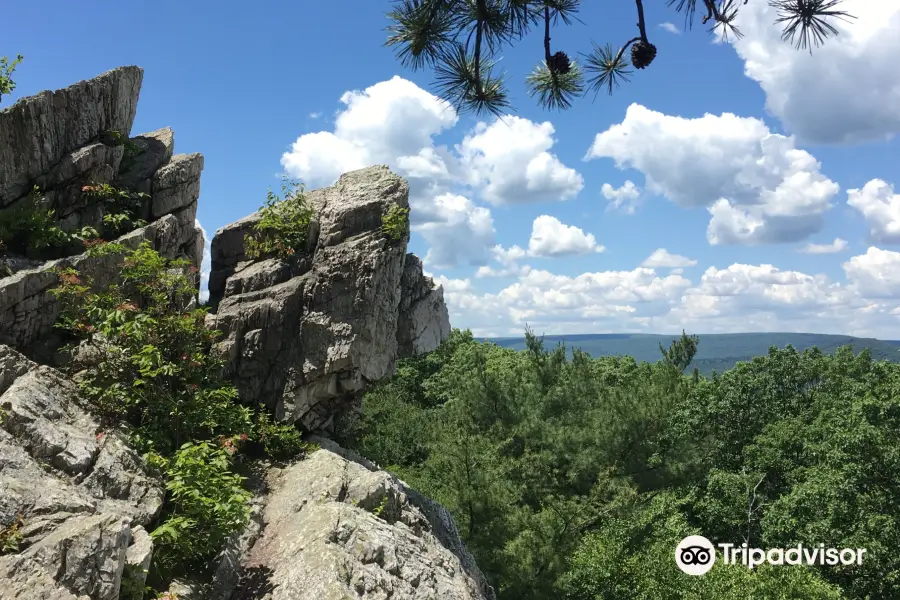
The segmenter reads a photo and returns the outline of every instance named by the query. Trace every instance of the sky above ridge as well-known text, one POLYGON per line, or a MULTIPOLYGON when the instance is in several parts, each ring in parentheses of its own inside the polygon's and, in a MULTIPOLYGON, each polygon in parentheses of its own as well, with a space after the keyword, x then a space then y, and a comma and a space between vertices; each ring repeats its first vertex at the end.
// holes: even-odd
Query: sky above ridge
MULTIPOLYGON (((313 188, 332 183, 343 171, 384 163, 411 181, 412 251, 424 258, 426 271, 444 286, 453 327, 470 328, 478 335, 521 335, 527 323, 539 333, 804 331, 900 340, 900 0, 846 0, 841 7, 858 17, 811 55, 783 43, 765 0, 750 0, 739 15, 743 39, 720 43, 699 25, 685 32, 682 16, 658 1, 647 7, 648 32, 659 53, 654 63, 611 96, 584 97, 565 113, 542 110, 528 95, 523 80, 542 56, 541 38, 532 35, 501 54, 515 112, 499 119, 460 114, 434 94, 430 71, 410 72, 384 46, 388 0, 248 3, 162 0, 147 2, 15 2, 4 7, 0 55, 25 55, 14 77, 19 87, 1 106, 42 90, 60 88, 118 66, 136 64, 146 69, 133 135, 170 125, 175 131, 176 152, 202 152, 205 160, 198 217, 207 234, 256 210, 285 173, 313 188)), ((618 45, 635 35, 632 3, 585 1, 580 24, 553 29, 552 44, 574 57, 590 50, 591 40, 618 45)))

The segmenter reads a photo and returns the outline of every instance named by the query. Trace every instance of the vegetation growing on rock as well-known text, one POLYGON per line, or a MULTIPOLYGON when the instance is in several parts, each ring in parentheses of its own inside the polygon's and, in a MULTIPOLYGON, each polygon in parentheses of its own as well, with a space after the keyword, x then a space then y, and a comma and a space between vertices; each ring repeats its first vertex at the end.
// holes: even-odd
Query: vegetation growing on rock
POLYGON ((402 240, 409 230, 409 208, 405 208, 398 205, 392 205, 388 211, 382 216, 382 232, 391 240, 395 242, 402 240))
POLYGON ((77 234, 70 234, 59 227, 55 211, 48 206, 39 188, 35 186, 26 198, 21 200, 11 207, 0 212, 0 249, 30 257, 41 257, 63 251, 81 236, 92 237, 94 232, 84 231, 77 234))
POLYGON ((435 353, 401 362, 395 377, 367 392, 361 410, 339 418, 341 442, 381 465, 451 510, 467 545, 503 600, 564 598, 571 600, 670 598, 884 598, 900 596, 900 560, 892 550, 900 545, 900 492, 894 475, 900 467, 900 364, 873 361, 867 350, 855 356, 848 347, 827 356, 814 349, 800 353, 787 346, 710 378, 682 374, 695 353, 697 339, 683 334, 657 363, 638 363, 628 356, 591 357, 575 348, 569 357, 564 346, 549 351, 531 332, 527 336, 527 350, 519 352, 474 340, 470 333, 455 330, 435 353), (717 566, 703 578, 682 575, 672 558, 677 543, 688 534, 701 534, 712 540, 768 548, 808 546, 867 548, 862 565, 758 568, 717 566))
POLYGON ((264 204, 260 211, 260 220, 253 226, 253 231, 245 235, 245 251, 247 256, 252 259, 271 258, 292 259, 304 251, 308 238, 310 221, 314 212, 304 196, 302 184, 285 178, 281 187, 281 195, 269 190, 264 204))
POLYGON ((310 448, 292 425, 272 424, 267 416, 241 404, 234 386, 219 376, 222 362, 211 348, 219 333, 206 327, 207 308, 196 306, 195 268, 186 260, 164 258, 146 242, 132 250, 120 244, 103 242, 92 245, 88 252, 94 257, 108 257, 121 264, 117 285, 105 287, 96 284, 91 278, 70 268, 58 269, 60 285, 53 290, 61 305, 58 327, 69 337, 67 369, 107 428, 124 428, 132 444, 167 481, 167 499, 159 525, 151 534, 155 541, 153 576, 162 580, 174 574, 202 570, 221 548, 225 538, 248 521, 250 493, 243 488, 243 478, 235 472, 234 456, 256 443, 279 458, 301 454, 310 448))
POLYGON ((16 85, 12 78, 12 74, 23 59, 23 55, 18 55, 11 62, 7 56, 0 57, 0 101, 4 95, 10 95, 15 89, 16 85))
POLYGON ((51 207, 45 195, 38 186, 34 186, 28 196, 0 212, 0 251, 13 253, 31 258, 48 259, 59 258, 81 252, 85 242, 103 237, 115 237, 147 224, 136 216, 142 203, 149 198, 148 194, 118 189, 107 183, 84 185, 80 192, 87 204, 101 203, 103 207, 102 223, 99 230, 91 226, 84 226, 71 232, 61 227, 57 211, 51 207))

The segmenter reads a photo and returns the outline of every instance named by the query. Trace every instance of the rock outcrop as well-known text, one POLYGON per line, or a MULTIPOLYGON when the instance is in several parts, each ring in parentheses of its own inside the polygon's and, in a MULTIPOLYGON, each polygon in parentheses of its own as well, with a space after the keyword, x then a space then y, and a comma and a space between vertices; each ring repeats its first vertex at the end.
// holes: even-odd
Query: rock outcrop
POLYGON ((116 431, 103 431, 81 402, 77 387, 53 368, 37 365, 6 346, 0 346, 0 527, 19 551, 0 557, 0 599, 70 599, 115 600, 126 564, 140 565, 149 561, 149 540, 143 526, 152 522, 162 506, 164 491, 162 483, 148 474, 140 460, 116 431))
POLYGON ((228 358, 227 376, 234 379, 243 399, 267 404, 279 419, 301 422, 310 431, 325 427, 337 409, 372 383, 393 374, 397 358, 431 351, 449 335, 450 325, 442 290, 423 274, 420 260, 406 251, 408 232, 401 240, 393 240, 382 231, 382 219, 393 207, 408 208, 408 183, 385 167, 376 166, 344 174, 335 185, 305 193, 315 210, 306 251, 292 266, 278 259, 248 261, 244 251, 244 237, 259 220, 259 212, 217 231, 212 242, 211 302, 216 308, 209 325, 225 334, 217 349, 228 358))
MULTIPOLYGON (((242 402, 266 404, 280 419, 298 422, 310 431, 326 427, 338 406, 357 397, 367 385, 392 374, 398 358, 432 351, 450 332, 442 289, 423 274, 421 260, 407 253, 408 231, 397 239, 382 228, 387 213, 408 207, 408 183, 382 166, 345 174, 335 185, 306 193, 315 210, 306 247, 296 261, 247 260, 243 239, 261 216, 257 213, 219 230, 212 244, 211 309, 207 323, 225 334, 215 349, 226 357, 225 376, 236 382, 242 402)), ((52 366, 56 348, 52 329, 60 310, 50 290, 58 284, 57 267, 73 267, 101 286, 117 284, 119 257, 77 253, 52 260, 6 253, 0 263, 0 403, 0 600, 117 600, 125 577, 140 587, 153 555, 152 531, 165 498, 165 489, 115 429, 103 430, 82 399, 77 386, 52 366)), ((251 523, 225 544, 212 582, 173 582, 181 600, 374 599, 493 600, 493 593, 464 546, 447 511, 388 474, 323 439, 311 458, 276 468, 258 464, 251 523)), ((61 229, 69 231, 102 223, 106 208, 85 195, 83 187, 104 184, 144 195, 135 215, 148 223, 116 240, 133 249, 146 240, 165 257, 186 257, 199 267, 204 241, 195 220, 204 158, 198 154, 174 154, 174 134, 168 127, 130 138, 143 75, 139 67, 123 67, 55 92, 43 92, 0 111, 0 219, 21 204, 36 185, 61 229)))
POLYGON ((272 600, 376 599, 413 600, 488 600, 495 595, 465 548, 446 509, 408 488, 403 482, 322 438, 318 440, 322 447, 305 460, 268 473, 268 495, 262 511, 263 533, 235 569, 241 576, 233 590, 226 590, 220 598, 272 600))
MULTIPOLYGON (((54 92, 46 91, 19 101, 0 112, 0 219, 28 199, 28 194, 36 185, 64 231, 74 231, 86 226, 100 228, 107 205, 83 193, 83 186, 109 183, 117 189, 148 194, 136 212, 150 224, 126 235, 122 241, 133 244, 146 240, 167 257, 186 257, 199 267, 205 240, 195 222, 203 158, 200 154, 174 155, 174 135, 169 127, 128 139, 135 116, 143 74, 139 67, 122 67, 54 92)), ((0 279, 0 342, 37 357, 35 344, 47 338, 58 315, 55 298, 47 291, 58 283, 53 268, 69 265, 96 275, 99 283, 108 282, 118 271, 108 262, 82 254, 50 261, 6 254, 0 258, 0 267, 6 267, 14 275, 0 279)))

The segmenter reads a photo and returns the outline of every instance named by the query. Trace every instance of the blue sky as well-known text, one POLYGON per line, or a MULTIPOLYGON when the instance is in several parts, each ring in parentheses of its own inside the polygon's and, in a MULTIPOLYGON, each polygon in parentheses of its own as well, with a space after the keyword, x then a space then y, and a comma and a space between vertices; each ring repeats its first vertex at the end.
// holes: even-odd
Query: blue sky
MULTIPOLYGON (((699 25, 683 32, 683 18, 660 2, 647 7, 650 36, 660 52, 654 63, 611 97, 583 98, 568 112, 545 112, 528 97, 523 79, 542 56, 541 39, 533 36, 501 54, 515 112, 499 122, 457 113, 432 94, 431 73, 404 70, 384 44, 388 2, 336 0, 328 3, 92 2, 87 5, 56 1, 12 3, 3 10, 7 23, 41 23, 41 28, 6 27, 0 53, 26 56, 16 75, 15 98, 65 86, 120 65, 137 64, 146 70, 133 135, 168 125, 176 131, 176 152, 202 152, 206 157, 198 218, 208 233, 255 210, 284 171, 314 187, 331 183, 342 171, 383 162, 410 179, 413 227, 411 250, 425 258, 426 270, 444 285, 453 325, 488 335, 519 334, 527 323, 545 333, 617 332, 813 331, 900 339, 900 192, 898 171, 900 119, 900 0, 846 0, 845 7, 859 18, 811 56, 781 43, 764 0, 751 0, 740 15, 743 40, 720 44, 699 25)), ((586 2, 578 24, 553 30, 553 46, 575 56, 590 49, 590 40, 618 45, 635 34, 633 5, 586 2)))

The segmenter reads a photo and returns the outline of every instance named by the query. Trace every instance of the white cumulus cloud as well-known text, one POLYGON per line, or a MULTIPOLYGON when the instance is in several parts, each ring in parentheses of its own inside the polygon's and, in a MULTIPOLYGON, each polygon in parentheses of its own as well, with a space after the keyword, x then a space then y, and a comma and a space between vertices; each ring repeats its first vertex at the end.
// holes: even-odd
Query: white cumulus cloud
POLYGON ((456 148, 461 158, 461 168, 469 174, 471 184, 479 188, 485 200, 496 205, 513 204, 549 200, 553 201, 570 199, 577 195, 584 185, 582 176, 575 170, 566 166, 554 155, 549 152, 554 144, 554 128, 550 122, 537 123, 515 116, 506 116, 489 124, 479 123, 471 134, 467 135, 456 148))
POLYGON ((689 267, 697 265, 698 261, 679 255, 670 253, 664 248, 658 248, 646 259, 641 264, 640 266, 654 268, 680 268, 689 267))
POLYGON ((893 186, 880 179, 873 179, 866 183, 862 189, 848 189, 848 204, 862 214, 869 227, 869 240, 874 243, 896 244, 900 243, 900 194, 895 194, 893 186))
POLYGON ((491 214, 488 209, 476 206, 471 200, 463 196, 450 193, 446 193, 434 197, 432 219, 413 228, 431 245, 423 261, 429 267, 443 269, 456 267, 461 259, 472 265, 484 264, 488 260, 487 250, 494 245, 495 230, 491 214))
POLYGON ((880 249, 876 247, 869 247, 864 255, 854 256, 842 265, 848 278, 862 295, 871 298, 892 300, 896 306, 900 297, 900 252, 896 252, 880 249))
POLYGON ((846 240, 839 238, 835 238, 833 242, 828 244, 823 244, 809 243, 799 250, 800 252, 808 254, 828 254, 840 252, 844 250, 848 247, 848 243, 846 240))
POLYGON ((633 168, 644 173, 648 190, 666 197, 683 208, 708 207, 711 217, 706 237, 711 244, 752 245, 756 244, 799 241, 822 228, 824 214, 831 206, 830 201, 839 190, 839 186, 821 173, 818 161, 806 151, 796 148, 794 139, 771 132, 761 120, 725 113, 719 116, 710 114, 691 119, 663 114, 632 103, 623 121, 598 134, 586 155, 587 159, 612 158, 620 168, 633 168))
POLYGON ((679 34, 683 31, 674 24, 670 22, 664 22, 659 24, 660 28, 670 33, 675 34, 679 34))
POLYGON ((847 22, 830 18, 829 23, 839 30, 839 34, 828 38, 823 45, 812 52, 798 50, 781 40, 782 26, 774 24, 778 12, 765 1, 750 2, 741 7, 737 23, 744 36, 731 42, 744 63, 746 75, 759 83, 766 95, 766 108, 784 123, 787 129, 807 143, 852 143, 889 138, 900 131, 900 70, 896 64, 900 52, 900 3, 895 0, 844 0, 837 8, 857 17, 847 22))
POLYGON ((618 188, 614 188, 608 183, 604 183, 601 189, 601 193, 609 202, 606 210, 620 210, 628 214, 634 214, 640 197, 640 190, 631 180, 626 180, 623 185, 618 188))
MULTIPOLYGON (((447 300, 454 326, 472 328, 477 335, 493 336, 522 335, 526 323, 539 333, 562 334, 585 331, 646 332, 677 332, 683 328, 701 335, 705 333, 780 331, 833 333, 900 340, 900 253, 871 247, 862 255, 852 257, 843 264, 845 279, 835 280, 821 274, 782 269, 774 265, 734 263, 726 267, 708 267, 696 281, 688 280, 677 267, 664 276, 655 269, 644 265, 632 270, 591 272, 572 276, 532 269, 515 275, 516 280, 496 293, 481 293, 471 280, 447 280, 447 300)), ((522 249, 511 253, 521 259, 522 249)))
POLYGON ((565 224, 555 217, 547 215, 541 215, 534 220, 531 235, 528 246, 528 255, 536 257, 556 257, 587 254, 594 252, 603 252, 605 247, 597 243, 594 235, 583 231, 578 227, 565 224))

